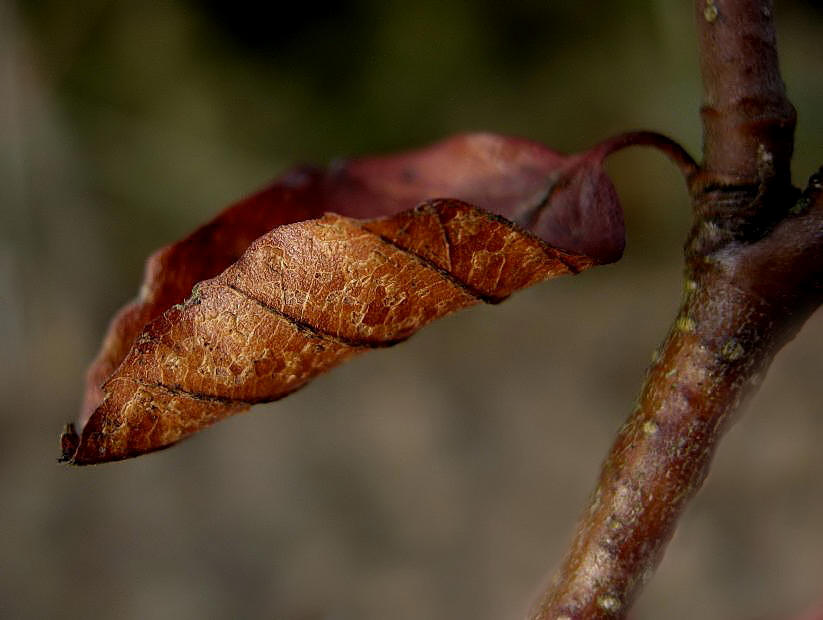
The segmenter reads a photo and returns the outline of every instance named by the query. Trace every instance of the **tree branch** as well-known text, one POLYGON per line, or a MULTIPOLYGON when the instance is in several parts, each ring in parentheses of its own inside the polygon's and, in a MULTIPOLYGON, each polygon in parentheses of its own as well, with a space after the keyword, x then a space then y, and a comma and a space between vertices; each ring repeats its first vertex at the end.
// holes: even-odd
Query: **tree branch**
POLYGON ((682 511, 704 481, 716 446, 740 402, 755 391, 772 359, 823 300, 823 171, 813 177, 802 197, 790 184, 789 170, 793 145, 794 109, 786 98, 777 63, 771 2, 747 0, 695 0, 706 103, 702 111, 705 132, 704 165, 689 181, 696 216, 686 249, 686 273, 683 304, 657 358, 649 370, 637 407, 620 431, 601 472, 599 482, 559 572, 535 608, 532 619, 623 618, 643 584, 652 575, 682 511))
POLYGON ((622 618, 645 581, 652 575, 684 507, 704 481, 717 443, 739 403, 756 389, 774 355, 797 331, 823 299, 823 176, 815 176, 796 206, 799 213, 790 215, 767 237, 754 243, 727 248, 696 269, 689 268, 683 305, 656 361, 650 369, 637 407, 619 433, 601 473, 599 483, 559 575, 538 606, 532 618, 622 618))
POLYGON ((763 158, 771 154, 775 174, 784 182, 788 180, 796 113, 786 96, 778 65, 775 32, 772 18, 773 8, 771 0, 696 0, 695 5, 701 70, 704 89, 704 105, 701 111, 704 128, 704 164, 707 171, 748 180, 758 179, 763 171, 763 158))

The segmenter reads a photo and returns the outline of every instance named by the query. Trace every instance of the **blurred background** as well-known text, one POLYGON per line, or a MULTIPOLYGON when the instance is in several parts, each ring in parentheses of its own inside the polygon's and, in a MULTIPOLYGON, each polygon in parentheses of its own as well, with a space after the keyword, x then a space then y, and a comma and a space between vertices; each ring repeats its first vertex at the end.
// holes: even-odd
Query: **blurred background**
MULTIPOLYGON (((690 2, 667 0, 580 2, 542 0, 294 3, 286 8, 235 1, 0 0, 0 420, 0 615, 4 618, 270 618, 300 620, 520 618, 562 555, 613 435, 631 409, 650 356, 674 314, 680 295, 681 246, 689 223, 689 207, 679 174, 659 155, 642 149, 619 154, 609 164, 626 211, 630 243, 623 262, 521 292, 500 306, 475 308, 444 320, 397 347, 358 358, 284 401, 254 408, 168 451, 119 464, 80 469, 57 465, 59 430, 79 409, 83 373, 114 310, 137 292, 144 256, 207 220, 223 206, 262 186, 294 163, 409 148, 458 131, 481 129, 528 136, 563 151, 581 150, 610 134, 639 127, 664 131, 698 154, 700 89, 690 2)), ((634 618, 709 619, 788 617, 823 596, 823 381, 823 317, 819 313, 779 357, 758 396, 722 444, 707 484, 688 511, 634 618)), ((781 61, 791 97, 799 109, 796 180, 800 184, 823 160, 823 13, 814 2, 777 2, 781 61)))

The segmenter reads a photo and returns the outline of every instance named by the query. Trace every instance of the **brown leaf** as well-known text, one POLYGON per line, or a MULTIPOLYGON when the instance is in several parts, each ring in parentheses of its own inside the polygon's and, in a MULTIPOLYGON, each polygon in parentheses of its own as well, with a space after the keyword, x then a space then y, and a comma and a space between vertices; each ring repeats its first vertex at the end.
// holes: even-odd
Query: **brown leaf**
POLYGON ((279 399, 300 387, 313 377, 357 353, 401 341, 432 320, 480 301, 496 302, 537 281, 618 259, 625 241, 622 216, 612 184, 602 171, 603 149, 566 157, 533 142, 485 134, 457 136, 431 147, 405 154, 356 160, 323 170, 300 167, 267 189, 231 207, 185 239, 160 250, 149 259, 140 297, 115 316, 98 357, 89 370, 79 438, 71 428, 62 438, 64 459, 79 464, 117 460, 164 447, 254 403, 279 399))

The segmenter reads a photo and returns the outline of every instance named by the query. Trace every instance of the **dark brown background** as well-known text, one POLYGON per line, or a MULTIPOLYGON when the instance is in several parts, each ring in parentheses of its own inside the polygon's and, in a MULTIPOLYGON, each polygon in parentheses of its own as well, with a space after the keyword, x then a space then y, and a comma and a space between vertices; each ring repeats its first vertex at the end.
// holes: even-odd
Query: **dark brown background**
MULTIPOLYGON (((205 220, 223 205, 262 185, 293 162, 406 148, 461 130, 485 129, 534 137, 564 151, 584 148, 612 132, 641 127, 663 130, 699 150, 699 87, 690 2, 668 0, 621 2, 361 2, 323 9, 312 3, 261 12, 252 2, 136 2, 105 0, 0 2, 0 504, 0 616, 7 618, 77 618, 490 619, 519 618, 564 549, 613 433, 630 410, 652 350, 661 339, 679 298, 680 249, 690 210, 678 174, 658 155, 641 150, 618 155, 609 165, 626 209, 630 244, 623 262, 533 288, 496 307, 483 307, 446 319, 396 348, 363 356, 286 400, 234 418, 170 451, 116 465, 74 470, 56 465, 57 433, 79 406, 82 374, 114 309, 136 292, 144 255, 205 220)), ((770 618, 801 609, 823 594, 823 382, 821 378, 823 318, 818 314, 778 359, 755 402, 724 441, 707 485, 687 513, 662 566, 640 603, 636 618, 770 618)), ((810 3, 777 2, 781 57, 790 95, 800 110, 795 177, 801 183, 823 160, 823 14, 810 3)))

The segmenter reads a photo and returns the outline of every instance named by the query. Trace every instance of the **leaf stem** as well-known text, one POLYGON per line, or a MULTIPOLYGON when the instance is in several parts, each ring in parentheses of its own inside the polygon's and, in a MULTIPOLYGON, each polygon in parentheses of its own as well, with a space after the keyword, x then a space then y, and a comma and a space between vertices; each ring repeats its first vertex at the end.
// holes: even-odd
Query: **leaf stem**
POLYGON ((677 166, 688 181, 693 175, 699 171, 699 165, 689 153, 675 140, 654 131, 640 130, 624 133, 614 136, 598 144, 593 150, 598 152, 599 156, 604 158, 627 147, 636 146, 647 146, 652 147, 663 153, 677 166))

